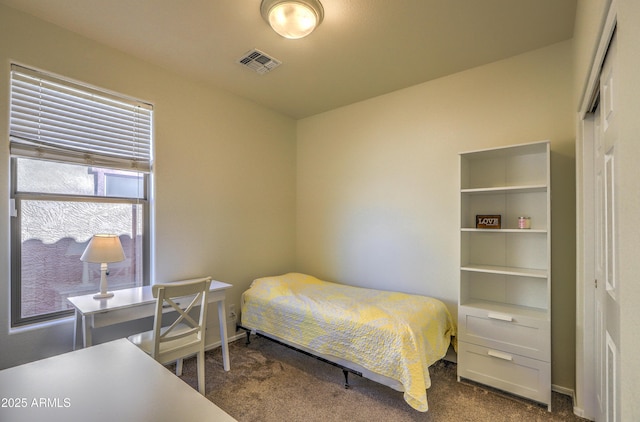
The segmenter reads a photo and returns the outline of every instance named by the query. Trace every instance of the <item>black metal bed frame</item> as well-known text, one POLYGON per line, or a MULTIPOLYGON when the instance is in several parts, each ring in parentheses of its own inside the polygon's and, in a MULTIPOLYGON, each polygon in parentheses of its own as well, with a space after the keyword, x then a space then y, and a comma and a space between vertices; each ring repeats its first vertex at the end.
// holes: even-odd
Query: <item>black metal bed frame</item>
MULTIPOLYGON (((339 368, 343 371, 344 378, 345 380, 344 385, 345 389, 349 389, 350 387, 348 378, 348 374, 351 373, 356 375, 362 377, 362 373, 334 362, 293 346, 273 338, 267 335, 262 334, 254 330, 255 335, 266 339, 311 357, 339 368)), ((246 333, 246 345, 250 344, 250 336, 253 330, 245 327, 239 324, 236 324, 236 329, 243 329, 246 333)))

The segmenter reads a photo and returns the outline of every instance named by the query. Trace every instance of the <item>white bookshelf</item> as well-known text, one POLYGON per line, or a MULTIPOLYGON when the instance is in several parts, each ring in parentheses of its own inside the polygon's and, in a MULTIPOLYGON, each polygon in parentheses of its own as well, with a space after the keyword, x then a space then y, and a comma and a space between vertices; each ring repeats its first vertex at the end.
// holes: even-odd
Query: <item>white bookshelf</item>
POLYGON ((548 405, 550 410, 551 395, 550 335, 551 331, 550 186, 550 150, 548 141, 460 153, 460 255, 458 377, 486 384, 548 405), (476 227, 476 215, 501 215, 501 227, 488 229, 476 227), (530 217, 531 229, 519 228, 518 219, 522 216, 530 217))

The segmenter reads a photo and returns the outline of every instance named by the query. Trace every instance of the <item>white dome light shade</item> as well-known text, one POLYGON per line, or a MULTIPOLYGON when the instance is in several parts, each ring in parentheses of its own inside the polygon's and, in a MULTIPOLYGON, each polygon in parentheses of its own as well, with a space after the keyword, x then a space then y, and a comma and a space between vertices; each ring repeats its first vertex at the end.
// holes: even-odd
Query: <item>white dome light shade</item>
POLYGON ((263 0, 261 6, 261 11, 263 18, 267 21, 274 31, 285 38, 294 39, 302 38, 310 34, 322 20, 323 16, 323 9, 321 5, 318 1, 306 0, 263 0))

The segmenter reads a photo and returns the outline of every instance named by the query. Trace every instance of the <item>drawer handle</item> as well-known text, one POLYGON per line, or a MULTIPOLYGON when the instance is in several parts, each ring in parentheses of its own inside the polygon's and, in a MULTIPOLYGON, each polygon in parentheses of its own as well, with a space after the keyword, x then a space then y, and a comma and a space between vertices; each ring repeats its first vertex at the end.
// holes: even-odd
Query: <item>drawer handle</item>
POLYGON ((513 359, 513 357, 511 355, 497 351, 489 350, 488 353, 488 355, 494 357, 505 360, 510 361, 514 360, 513 359))
POLYGON ((513 317, 508 315, 493 313, 489 313, 488 316, 488 318, 493 319, 504 321, 511 322, 513 321, 513 317))

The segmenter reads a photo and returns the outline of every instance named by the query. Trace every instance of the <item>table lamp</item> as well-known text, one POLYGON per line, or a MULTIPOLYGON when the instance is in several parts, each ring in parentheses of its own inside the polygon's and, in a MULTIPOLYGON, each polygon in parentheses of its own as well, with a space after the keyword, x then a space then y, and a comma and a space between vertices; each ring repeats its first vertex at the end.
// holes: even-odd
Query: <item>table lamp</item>
POLYGON ((94 299, 103 299, 115 296, 113 292, 107 292, 107 264, 110 263, 123 261, 125 258, 124 252, 118 235, 97 234, 92 237, 80 259, 82 262, 98 263, 102 264, 101 265, 100 293, 93 295, 94 299))

